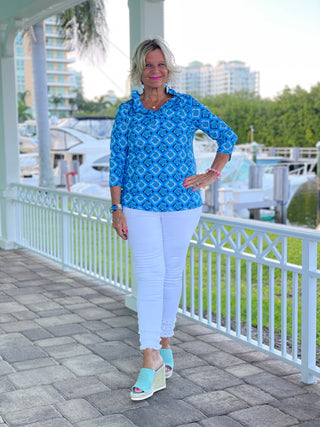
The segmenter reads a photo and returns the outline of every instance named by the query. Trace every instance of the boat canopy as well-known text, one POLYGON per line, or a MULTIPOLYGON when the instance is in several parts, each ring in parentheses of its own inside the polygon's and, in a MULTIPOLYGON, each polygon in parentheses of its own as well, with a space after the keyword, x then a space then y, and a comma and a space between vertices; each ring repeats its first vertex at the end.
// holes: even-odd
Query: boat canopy
POLYGON ((97 139, 106 139, 111 137, 112 127, 113 129, 114 117, 77 117, 75 118, 67 118, 62 120, 58 123, 57 127, 62 128, 71 128, 78 131, 85 133, 97 139))

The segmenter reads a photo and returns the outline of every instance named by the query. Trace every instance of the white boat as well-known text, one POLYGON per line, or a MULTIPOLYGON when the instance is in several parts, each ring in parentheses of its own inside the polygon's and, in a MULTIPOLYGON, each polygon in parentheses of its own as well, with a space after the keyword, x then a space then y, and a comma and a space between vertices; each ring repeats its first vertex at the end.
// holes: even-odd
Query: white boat
POLYGON ((28 120, 18 125, 18 129, 19 147, 20 153, 38 153, 38 142, 36 134, 36 120, 28 120))
POLYGON ((261 216, 270 214, 269 208, 274 208, 276 204, 274 189, 274 172, 278 166, 286 166, 288 169, 288 188, 284 189, 285 205, 288 207, 294 195, 301 186, 308 181, 316 179, 316 160, 300 162, 299 161, 293 162, 282 157, 275 158, 275 157, 270 158, 270 165, 265 157, 260 165, 258 157, 257 161, 257 165, 263 168, 261 188, 249 188, 249 175, 250 167, 255 164, 248 155, 248 154, 236 148, 232 155, 232 161, 227 163, 224 169, 219 187, 219 213, 225 215, 245 218, 249 218, 250 214, 248 209, 261 206, 261 216))
MULTIPOLYGON (((77 171, 72 181, 98 184, 102 186, 107 183, 108 175, 108 159, 107 157, 110 153, 110 141, 114 118, 110 117, 81 117, 77 118, 70 118, 61 120, 57 125, 50 128, 50 138, 52 162, 55 185, 64 187, 67 183, 66 176, 68 172, 77 171)), ((21 154, 20 158, 22 181, 29 184, 38 185, 39 179, 38 169, 31 176, 30 169, 25 166, 30 160, 30 155, 25 154, 21 154)))

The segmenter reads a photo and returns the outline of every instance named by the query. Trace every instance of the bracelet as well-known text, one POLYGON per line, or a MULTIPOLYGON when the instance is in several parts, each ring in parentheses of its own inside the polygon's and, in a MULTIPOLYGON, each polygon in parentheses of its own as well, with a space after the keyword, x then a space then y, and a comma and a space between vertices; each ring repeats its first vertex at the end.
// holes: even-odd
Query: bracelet
POLYGON ((217 175, 217 179, 218 179, 222 176, 221 175, 220 171, 217 170, 213 168, 209 168, 208 167, 207 172, 212 172, 216 174, 217 175))
POLYGON ((118 210, 122 210, 122 205, 120 204, 115 204, 113 205, 109 208, 110 213, 111 212, 112 213, 118 210))

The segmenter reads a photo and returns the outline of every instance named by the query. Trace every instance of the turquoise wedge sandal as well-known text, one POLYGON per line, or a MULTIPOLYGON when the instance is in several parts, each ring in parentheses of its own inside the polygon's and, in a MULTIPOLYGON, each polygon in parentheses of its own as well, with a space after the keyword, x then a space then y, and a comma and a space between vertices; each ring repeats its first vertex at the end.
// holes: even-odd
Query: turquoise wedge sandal
POLYGON ((174 365, 174 361, 173 357, 172 350, 168 349, 160 349, 160 354, 164 362, 165 366, 167 366, 171 369, 170 370, 166 370, 165 373, 166 378, 170 378, 172 375, 174 365))
POLYGON ((164 364, 156 371, 151 369, 145 368, 141 369, 136 383, 132 388, 130 396, 132 401, 133 400, 137 401, 146 399, 152 396, 155 392, 166 388, 165 364, 164 364), (143 391, 138 392, 134 391, 136 387, 143 391))

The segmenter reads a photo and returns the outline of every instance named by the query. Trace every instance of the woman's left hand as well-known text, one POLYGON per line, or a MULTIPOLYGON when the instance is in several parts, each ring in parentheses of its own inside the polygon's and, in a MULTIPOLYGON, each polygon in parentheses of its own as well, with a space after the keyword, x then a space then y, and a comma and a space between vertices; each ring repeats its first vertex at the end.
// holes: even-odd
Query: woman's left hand
POLYGON ((207 173, 198 174, 187 177, 183 182, 183 186, 188 189, 188 188, 192 188, 192 191, 194 191, 205 187, 212 184, 217 179, 217 175, 215 173, 209 172, 205 172, 207 173))

